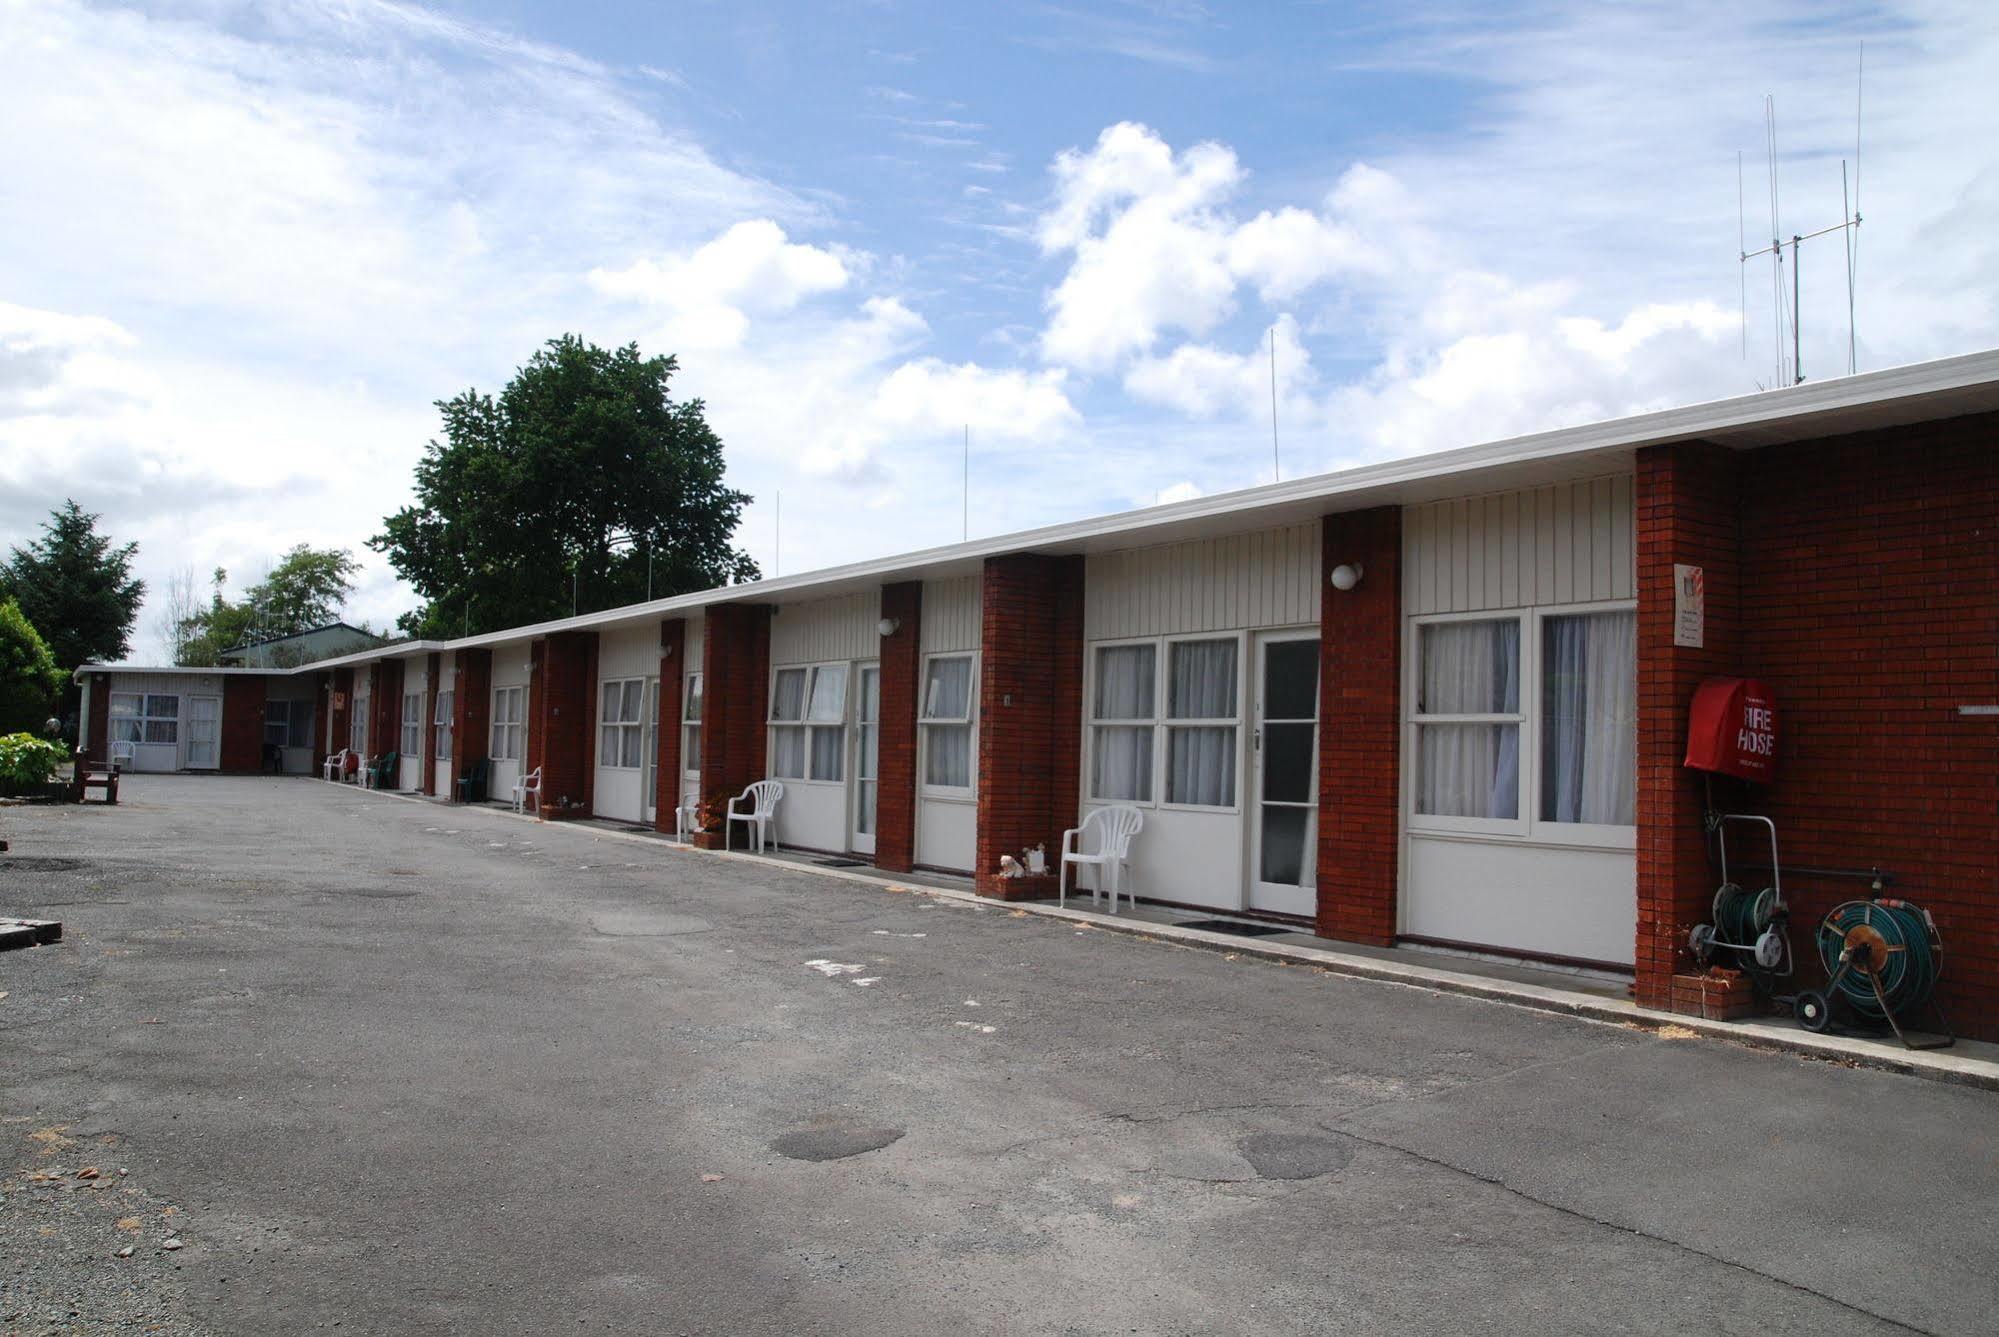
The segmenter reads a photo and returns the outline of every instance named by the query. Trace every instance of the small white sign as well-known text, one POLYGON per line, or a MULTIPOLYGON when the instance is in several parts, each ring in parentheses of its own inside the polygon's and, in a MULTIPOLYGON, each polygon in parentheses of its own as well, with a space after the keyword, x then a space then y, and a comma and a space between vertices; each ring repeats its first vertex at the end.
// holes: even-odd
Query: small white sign
POLYGON ((1698 565, 1674 564, 1674 643, 1676 647, 1703 648, 1705 623, 1704 590, 1704 569, 1698 565))

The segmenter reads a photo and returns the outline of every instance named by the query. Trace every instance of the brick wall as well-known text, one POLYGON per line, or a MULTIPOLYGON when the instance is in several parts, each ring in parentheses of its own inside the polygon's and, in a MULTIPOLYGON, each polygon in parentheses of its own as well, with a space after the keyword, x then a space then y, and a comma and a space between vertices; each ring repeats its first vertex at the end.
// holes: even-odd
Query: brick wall
POLYGON ((530 696, 530 728, 528 769, 541 768, 544 815, 551 818, 588 815, 592 803, 595 768, 598 635, 594 632, 562 632, 535 643, 535 666, 530 696))
POLYGON ((770 605, 718 605, 708 609, 703 639, 704 707, 701 797, 716 812, 715 828, 695 838, 703 848, 721 848, 725 839, 721 815, 728 800, 737 796, 750 784, 765 777, 769 678, 770 605))
POLYGON ((1322 571, 1328 575, 1337 565, 1358 563, 1364 569, 1359 585, 1343 593, 1324 580, 1321 593, 1317 887, 1319 936, 1380 945, 1392 943, 1396 930, 1400 819, 1401 507, 1382 507, 1325 517, 1322 523, 1322 571))
POLYGON ((404 674, 401 660, 388 660, 371 665, 372 684, 370 699, 369 751, 371 757, 398 750, 400 739, 400 720, 404 674))
POLYGON ((900 624, 893 635, 880 638, 880 658, 875 866, 888 871, 909 872, 914 864, 917 784, 917 741, 922 669, 921 652, 922 582, 916 581, 885 585, 881 592, 881 616, 900 624))
POLYGON ((421 787, 425 795, 434 793, 436 785, 435 734, 441 658, 438 653, 432 652, 426 658, 426 691, 423 711, 421 787))
POLYGON ((657 782, 654 826, 659 832, 675 831, 675 813, 682 787, 681 746, 686 619, 662 619, 659 631, 660 639, 658 719, 656 729, 656 754, 657 782))
POLYGON ((989 558, 984 566, 978 747, 978 818, 974 879, 979 893, 1013 900, 1053 894, 1056 875, 1004 879, 998 876, 1000 856, 1044 843, 1054 864, 1063 831, 1078 820, 1082 724, 1084 563, 1081 557, 1016 555, 989 558))
MULTIPOLYGON (((1744 457, 1741 477, 1742 671, 1770 682, 1777 698, 1780 730, 1778 773, 1761 806, 1779 825, 1786 864, 1888 870, 1899 879, 1890 890, 1930 909, 1944 938, 1945 961, 1940 998, 1960 1032, 1999 1040, 1999 719, 1959 716, 1958 706, 1999 704, 1999 414, 1760 450, 1744 457)), ((1867 882, 1796 875, 1785 881, 1797 925, 1812 926, 1837 902, 1868 895, 1867 882)))
POLYGON ((1636 579, 1638 595, 1638 656, 1636 993, 1641 1004, 1663 1007, 1670 1003, 1670 982, 1692 926, 1706 919, 1715 887, 1701 827, 1705 804, 1702 777, 1683 768, 1687 712, 1696 686, 1708 676, 1738 673, 1738 456, 1702 442, 1642 448, 1636 458, 1636 579), (1673 646, 1675 563, 1702 566, 1705 582, 1706 643, 1700 649, 1673 646))
POLYGON ((341 699, 337 705, 329 704, 332 752, 336 753, 349 748, 355 675, 351 666, 333 670, 331 677, 331 690, 341 699))
POLYGON ((479 763, 486 759, 490 742, 491 649, 460 649, 455 656, 453 733, 453 797, 458 796, 457 780, 469 776, 479 763))
POLYGON ((261 767, 265 703, 268 691, 267 680, 261 676, 230 675, 223 679, 222 715, 219 727, 219 769, 226 772, 257 772, 261 767))
POLYGON ((108 674, 96 673, 90 676, 89 736, 83 745, 88 759, 105 762, 110 758, 110 732, 109 728, 111 681, 108 674))

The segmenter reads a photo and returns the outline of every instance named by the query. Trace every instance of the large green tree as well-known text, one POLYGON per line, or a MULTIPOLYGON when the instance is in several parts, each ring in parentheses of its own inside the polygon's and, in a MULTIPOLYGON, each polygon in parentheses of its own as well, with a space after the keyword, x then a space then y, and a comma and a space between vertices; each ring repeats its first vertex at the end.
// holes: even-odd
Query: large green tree
POLYGON ((17 601, 9 599, 0 602, 0 735, 25 731, 40 735, 66 678, 42 636, 24 615, 17 601))
POLYGON ((27 620, 40 631, 59 666, 69 671, 86 662, 112 662, 124 658, 146 584, 130 574, 137 544, 113 545, 111 538, 96 531, 98 516, 85 512, 69 499, 44 522, 42 536, 14 549, 0 579, 0 593, 13 596, 27 620))
POLYGON ((180 619, 170 631, 176 665, 207 666, 219 663, 223 652, 243 644, 298 634, 336 621, 352 589, 359 565, 345 549, 316 549, 301 543, 286 553, 262 580, 249 587, 241 601, 229 601, 222 592, 228 573, 219 567, 214 573, 211 602, 180 619))
POLYGON ((642 357, 635 343, 610 351, 566 335, 539 349, 496 397, 471 390, 436 404, 443 416, 443 441, 431 440, 416 470, 416 503, 386 518, 383 532, 371 540, 426 602, 399 624, 411 635, 457 635, 565 616, 573 608, 589 611, 643 600, 649 585, 655 598, 757 578, 757 565, 731 542, 748 495, 725 486, 722 443, 706 422, 701 400, 675 401, 668 392, 678 361, 672 356, 642 357))

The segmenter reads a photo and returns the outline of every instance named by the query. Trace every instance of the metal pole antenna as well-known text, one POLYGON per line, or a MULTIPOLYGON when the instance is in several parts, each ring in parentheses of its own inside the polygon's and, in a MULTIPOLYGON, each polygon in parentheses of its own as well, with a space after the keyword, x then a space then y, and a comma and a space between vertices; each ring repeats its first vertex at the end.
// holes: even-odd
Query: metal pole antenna
POLYGON ((781 490, 775 492, 773 569, 772 573, 774 577, 781 574, 781 490))
POLYGON ((1273 452, 1273 481, 1281 481, 1281 463, 1279 458, 1277 416, 1277 390, 1275 360, 1275 336, 1276 328, 1273 324, 1269 338, 1270 352, 1271 420, 1273 452))
POLYGON ((961 540, 968 541, 969 535, 969 424, 964 427, 962 497, 962 517, 961 540))
POLYGON ((1800 339, 1800 293, 1801 271, 1799 249, 1801 238, 1795 233, 1792 242, 1792 272, 1793 284, 1792 305, 1793 345, 1792 354, 1793 384, 1802 384, 1805 378, 1802 373, 1800 339))

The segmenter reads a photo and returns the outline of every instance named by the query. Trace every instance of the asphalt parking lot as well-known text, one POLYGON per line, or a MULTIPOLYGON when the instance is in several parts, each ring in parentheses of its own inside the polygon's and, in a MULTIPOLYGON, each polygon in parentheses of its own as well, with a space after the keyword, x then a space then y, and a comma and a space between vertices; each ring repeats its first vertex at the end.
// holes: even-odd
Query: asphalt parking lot
POLYGON ((64 943, 0 956, 0 1332, 457 1333, 1983 1333, 1999 1322, 1999 1097, 1974 1090, 1169 946, 1013 912, 301 780, 132 777, 119 807, 0 809, 0 913, 63 918, 64 943))

